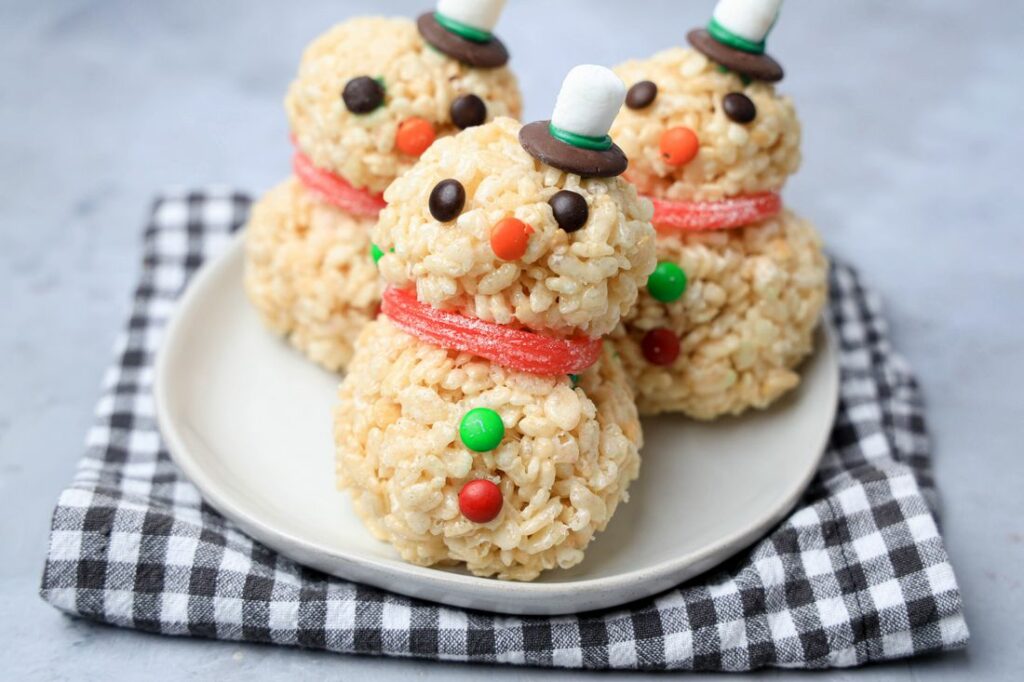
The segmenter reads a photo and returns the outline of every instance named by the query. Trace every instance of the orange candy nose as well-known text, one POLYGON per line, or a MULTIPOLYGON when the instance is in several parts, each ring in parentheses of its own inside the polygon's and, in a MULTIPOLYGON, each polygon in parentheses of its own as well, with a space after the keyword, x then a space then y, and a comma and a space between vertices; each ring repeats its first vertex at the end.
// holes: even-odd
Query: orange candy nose
POLYGON ((528 245, 529 236, 534 231, 531 226, 515 218, 510 217, 501 220, 492 227, 490 239, 492 250, 498 258, 508 261, 520 259, 524 254, 528 245))
POLYGON ((402 153, 413 156, 419 156, 429 148, 436 138, 436 134, 433 125, 427 120, 416 117, 412 117, 400 122, 396 135, 396 146, 402 153))
POLYGON ((669 128, 662 134, 659 147, 662 158, 669 166, 682 166, 695 158, 699 149, 699 141, 695 132, 690 128, 683 126, 669 128))

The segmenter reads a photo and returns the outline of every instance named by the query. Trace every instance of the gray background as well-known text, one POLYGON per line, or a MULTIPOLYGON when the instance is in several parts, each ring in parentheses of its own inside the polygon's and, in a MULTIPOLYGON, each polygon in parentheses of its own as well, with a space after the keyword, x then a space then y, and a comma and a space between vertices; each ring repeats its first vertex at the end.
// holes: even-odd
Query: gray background
MULTIPOLYGON (((304 44, 331 24, 359 12, 414 14, 430 0, 407 2, 283 2, 5 0, 0 6, 0 542, 0 675, 6 679, 244 677, 259 675, 472 679, 480 677, 575 679, 567 673, 362 658, 269 647, 158 637, 72 620, 47 607, 37 596, 51 506, 72 475, 114 337, 125 317, 137 268, 140 229, 153 193, 169 185, 229 184, 255 193, 287 174, 290 147, 280 102, 304 44)), ((805 128, 805 166, 786 188, 787 202, 817 222, 832 249, 855 263, 886 299, 896 342, 918 371, 929 401, 949 549, 962 586, 973 639, 968 652, 835 674, 862 679, 963 678, 1021 679, 1024 600, 1024 454, 1020 445, 1024 431, 1024 342, 1020 165, 1024 157, 1021 34, 1024 3, 939 1, 819 2, 788 0, 770 47, 788 70, 782 89, 795 97, 805 128)), ((713 3, 512 0, 498 31, 510 46, 527 102, 527 120, 547 115, 564 71, 582 61, 610 64, 683 42, 686 29, 705 21, 713 3)))

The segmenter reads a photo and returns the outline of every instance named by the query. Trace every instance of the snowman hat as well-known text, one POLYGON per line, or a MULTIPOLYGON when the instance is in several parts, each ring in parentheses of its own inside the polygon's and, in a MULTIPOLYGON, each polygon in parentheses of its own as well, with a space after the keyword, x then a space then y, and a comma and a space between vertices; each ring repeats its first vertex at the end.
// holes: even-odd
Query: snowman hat
POLYGON ((417 21, 418 30, 426 42, 441 52, 469 66, 481 68, 492 68, 504 66, 510 57, 505 46, 492 32, 501 14, 505 0, 438 0, 435 12, 422 14, 417 21))
POLYGON ((627 159, 623 151, 612 142, 608 132, 625 98, 625 87, 620 78, 607 68, 595 65, 579 65, 570 70, 563 82, 550 120, 536 121, 525 126, 520 130, 519 139, 524 149, 537 159, 553 167, 585 177, 611 177, 619 175, 627 169, 627 159))
POLYGON ((699 51, 720 64, 736 72, 755 79, 773 82, 781 80, 784 74, 781 65, 765 52, 765 41, 778 16, 782 0, 719 0, 706 29, 694 29, 687 36, 688 41, 699 51))

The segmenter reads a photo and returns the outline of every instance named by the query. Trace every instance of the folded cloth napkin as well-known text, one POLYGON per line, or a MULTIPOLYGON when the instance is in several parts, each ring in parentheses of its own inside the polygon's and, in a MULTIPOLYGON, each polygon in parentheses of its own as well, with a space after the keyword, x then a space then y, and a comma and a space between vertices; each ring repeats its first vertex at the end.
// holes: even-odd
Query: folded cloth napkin
POLYGON ((160 197, 145 235, 144 264, 130 319, 109 372, 80 468, 57 503, 41 590, 44 600, 69 613, 122 626, 170 634, 273 643, 366 654, 579 668, 745 670, 766 666, 817 668, 852 665, 963 647, 968 639, 958 587, 937 528, 930 455, 921 400, 912 374, 890 346, 877 297, 862 287, 854 270, 838 263, 832 268, 830 317, 841 343, 841 402, 829 445, 814 481, 796 510, 766 537, 719 568, 656 597, 611 610, 561 617, 514 617, 449 608, 334 578, 300 566, 254 542, 204 503, 168 457, 155 424, 151 387, 153 355, 176 299, 199 264, 222 250, 246 216, 250 200, 234 192, 208 190, 160 197))

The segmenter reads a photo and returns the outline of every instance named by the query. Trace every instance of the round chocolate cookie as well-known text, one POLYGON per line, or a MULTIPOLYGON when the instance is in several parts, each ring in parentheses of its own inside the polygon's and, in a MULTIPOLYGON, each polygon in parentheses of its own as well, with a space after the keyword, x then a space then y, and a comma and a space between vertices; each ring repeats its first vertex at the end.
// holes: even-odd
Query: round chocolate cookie
POLYGON ((687 35, 688 42, 696 49, 712 60, 738 73, 754 79, 770 82, 776 82, 782 80, 784 72, 780 64, 767 54, 758 54, 746 52, 728 46, 715 40, 705 29, 693 29, 687 35))
POLYGON ((449 31, 439 24, 433 13, 425 13, 418 18, 417 23, 418 30, 426 42, 443 53, 469 66, 479 68, 495 68, 503 66, 508 62, 509 54, 502 41, 493 35, 485 42, 477 42, 464 38, 449 31))
POLYGON ((550 120, 532 122, 522 127, 519 134, 519 142, 532 156, 549 165, 564 171, 576 174, 582 177, 612 177, 620 175, 626 170, 628 162, 624 153, 615 143, 605 150, 587 149, 570 145, 553 137, 550 132, 550 120))

